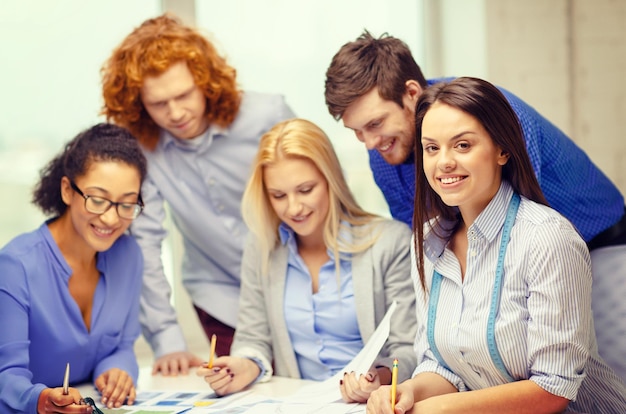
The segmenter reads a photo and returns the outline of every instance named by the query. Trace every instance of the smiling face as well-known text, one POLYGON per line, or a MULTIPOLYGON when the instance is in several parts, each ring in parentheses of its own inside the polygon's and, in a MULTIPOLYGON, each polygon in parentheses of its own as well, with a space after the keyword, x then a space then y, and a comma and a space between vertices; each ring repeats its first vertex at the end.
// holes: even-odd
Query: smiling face
POLYGON ((492 199, 498 190, 501 182, 502 166, 506 164, 508 157, 493 141, 482 125, 472 116, 460 110, 445 104, 435 102, 424 116, 422 127, 423 167, 428 183, 448 206, 458 206, 466 224, 470 224, 492 199))
MULTIPOLYGON (((62 197, 68 208, 63 216, 69 216, 76 239, 76 243, 83 243, 89 248, 98 252, 106 251, 128 228, 133 220, 120 218, 115 207, 111 206, 104 214, 89 213, 85 208, 85 199, 72 188, 68 177, 63 177, 61 184, 62 197)), ((75 178, 75 185, 87 196, 95 196, 102 197, 114 202, 137 203, 141 184, 140 175, 136 168, 125 163, 113 161, 99 161, 91 163, 84 174, 75 178)))
POLYGON ((346 108, 342 118, 345 127, 353 130, 359 140, 365 144, 368 150, 376 149, 388 164, 396 165, 405 162, 413 152, 415 141, 415 130, 414 117, 415 105, 421 92, 419 85, 413 81, 407 81, 407 89, 402 98, 404 108, 394 101, 382 99, 376 87, 356 100, 346 108))
POLYGON ((264 167, 263 180, 271 205, 280 220, 286 223, 298 236, 298 240, 305 240, 315 243, 323 243, 323 235, 324 223, 329 210, 329 195, 328 184, 324 177, 315 165, 309 159, 291 158, 286 158, 275 163, 264 167))
POLYGON ((197 137, 207 130, 209 123, 205 115, 206 105, 206 99, 202 92, 196 85, 192 74, 185 62, 177 62, 160 75, 145 78, 140 93, 142 102, 146 110, 154 122, 160 127, 166 130, 178 139, 189 139, 197 137))

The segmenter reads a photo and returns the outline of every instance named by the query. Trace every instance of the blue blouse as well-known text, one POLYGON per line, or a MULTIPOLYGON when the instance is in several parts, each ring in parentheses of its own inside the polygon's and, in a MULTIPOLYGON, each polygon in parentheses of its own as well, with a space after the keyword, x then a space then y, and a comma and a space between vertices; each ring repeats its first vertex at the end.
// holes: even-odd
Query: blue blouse
POLYGON ((45 222, 38 230, 18 236, 0 250, 0 355, 0 412, 36 412, 39 395, 44 388, 61 386, 66 364, 70 362, 70 385, 93 380, 111 368, 119 368, 129 373, 136 383, 138 369, 133 347, 140 333, 138 314, 142 279, 143 260, 140 249, 132 237, 123 234, 110 249, 97 255, 97 266, 101 276, 95 291, 92 311, 91 330, 87 331, 81 312, 69 291, 68 284, 72 271, 62 255, 45 222))
POLYGON ((304 262, 298 253, 294 232, 284 222, 279 229, 281 240, 289 249, 284 298, 286 324, 303 380, 324 380, 333 376, 353 359, 363 347, 363 343, 357 321, 350 260, 340 259, 340 274, 338 279, 336 270, 335 258, 331 250, 327 251, 330 258, 321 268, 319 274, 319 287, 317 293, 312 293, 311 276, 304 262))

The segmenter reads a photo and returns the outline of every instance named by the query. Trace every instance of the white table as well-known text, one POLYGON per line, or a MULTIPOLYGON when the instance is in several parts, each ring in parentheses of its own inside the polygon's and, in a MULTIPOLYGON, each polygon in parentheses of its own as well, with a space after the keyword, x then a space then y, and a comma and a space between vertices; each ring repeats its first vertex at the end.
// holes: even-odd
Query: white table
MULTIPOLYGON (((151 375, 151 366, 140 369, 137 387, 137 391, 171 391, 175 392, 200 391, 212 392, 210 388, 203 378, 196 375, 194 368, 189 375, 169 376, 151 375)), ((273 376, 267 383, 257 383, 250 388, 248 393, 233 394, 233 398, 240 394, 243 398, 258 397, 262 400, 271 399, 282 399, 291 396, 304 387, 316 383, 312 381, 273 376)), ((357 407, 341 405, 337 411, 324 411, 314 410, 315 413, 323 412, 336 413, 365 413, 365 408, 364 404, 357 407)), ((99 394, 91 384, 84 384, 76 387, 84 397, 90 397, 99 402, 99 394)), ((289 411, 280 412, 293 412, 302 413, 303 408, 298 407, 289 411)))
MULTIPOLYGON (((184 391, 211 391, 209 386, 202 377, 197 376, 193 368, 189 375, 168 376, 164 376, 160 374, 154 375, 151 374, 152 367, 145 367, 140 369, 137 385, 137 391, 173 391, 177 390, 184 391)), ((255 384, 251 388, 252 393, 265 396, 272 398, 279 398, 291 395, 304 386, 315 382, 305 380, 273 376, 269 382, 255 384)), ((93 385, 88 383, 76 386, 83 396, 89 396, 99 401, 98 394, 93 385)))
MULTIPOLYGON (((196 375, 195 368, 191 370, 190 374, 186 375, 173 376, 151 375, 151 367, 147 367, 140 370, 137 387, 138 390, 178 390, 201 391, 208 391, 212 390, 202 377, 196 375)), ((315 382, 305 380, 273 376, 269 382, 256 384, 250 388, 252 392, 271 397, 284 397, 292 394, 305 385, 314 383, 315 382)))

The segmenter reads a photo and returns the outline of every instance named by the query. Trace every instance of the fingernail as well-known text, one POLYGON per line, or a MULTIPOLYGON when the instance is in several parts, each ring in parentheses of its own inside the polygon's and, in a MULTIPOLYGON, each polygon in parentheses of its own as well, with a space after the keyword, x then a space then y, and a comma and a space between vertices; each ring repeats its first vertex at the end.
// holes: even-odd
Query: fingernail
POLYGON ((341 380, 339 381, 340 385, 343 385, 343 380, 341 380))
POLYGON ((213 368, 213 372, 216 373, 220 372, 221 369, 216 367, 217 368, 213 368))
POLYGON ((234 373, 230 373, 230 377, 233 378, 234 378, 234 373))

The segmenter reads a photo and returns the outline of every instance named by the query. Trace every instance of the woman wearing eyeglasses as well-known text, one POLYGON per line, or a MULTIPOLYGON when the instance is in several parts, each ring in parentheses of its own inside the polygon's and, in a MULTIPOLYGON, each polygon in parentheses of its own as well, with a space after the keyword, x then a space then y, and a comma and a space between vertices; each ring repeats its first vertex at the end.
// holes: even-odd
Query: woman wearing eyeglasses
POLYGON ((82 403, 80 393, 72 387, 65 395, 62 387, 66 365, 70 365, 69 384, 92 381, 101 394, 101 401, 108 407, 118 407, 124 403, 133 404, 135 397, 135 383, 139 371, 132 347, 141 332, 138 317, 143 265, 142 255, 136 241, 126 233, 132 221, 143 209, 140 190, 146 171, 146 161, 135 138, 125 129, 109 124, 99 124, 77 135, 41 172, 41 178, 34 191, 33 201, 50 218, 35 231, 18 236, 0 250, 0 412, 37 413, 91 413, 92 407, 82 403))

